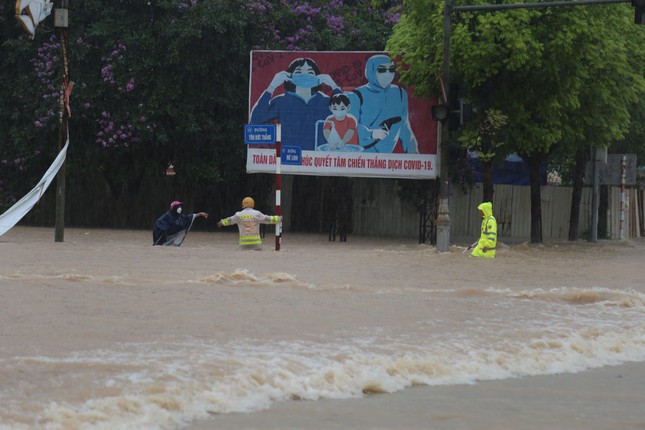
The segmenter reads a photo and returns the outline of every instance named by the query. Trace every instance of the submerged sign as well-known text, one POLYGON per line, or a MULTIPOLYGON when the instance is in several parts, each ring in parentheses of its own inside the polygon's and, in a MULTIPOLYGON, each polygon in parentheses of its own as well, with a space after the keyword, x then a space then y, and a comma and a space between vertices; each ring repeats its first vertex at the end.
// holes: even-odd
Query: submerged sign
MULTIPOLYGON (((288 174, 342 176, 393 177, 427 179, 436 177, 438 153, 437 136, 437 123, 431 117, 432 101, 413 97, 413 92, 398 83, 397 62, 383 52, 318 52, 252 51, 250 62, 249 126, 281 124, 281 142, 283 146, 299 149, 300 155, 290 154, 281 172, 288 174)), ((275 171, 274 149, 263 147, 269 143, 245 138, 247 146, 247 171, 251 173, 269 173, 275 171)))

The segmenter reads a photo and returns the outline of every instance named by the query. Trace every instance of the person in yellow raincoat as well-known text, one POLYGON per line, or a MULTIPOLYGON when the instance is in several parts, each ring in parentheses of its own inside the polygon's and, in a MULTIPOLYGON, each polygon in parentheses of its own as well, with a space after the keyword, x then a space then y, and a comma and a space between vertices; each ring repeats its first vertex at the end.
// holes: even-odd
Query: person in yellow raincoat
POLYGON ((495 258, 497 238, 497 223, 492 212, 492 202, 483 202, 478 207, 482 215, 483 219, 481 226, 481 235, 472 252, 471 255, 476 257, 495 258))
POLYGON ((242 202, 242 211, 237 212, 233 216, 220 220, 217 224, 218 227, 227 226, 237 224, 239 231, 239 244, 242 249, 261 249, 261 238, 259 228, 260 224, 276 224, 281 221, 282 216, 273 215, 269 216, 264 214, 259 211, 254 209, 254 200, 250 197, 245 197, 242 202))

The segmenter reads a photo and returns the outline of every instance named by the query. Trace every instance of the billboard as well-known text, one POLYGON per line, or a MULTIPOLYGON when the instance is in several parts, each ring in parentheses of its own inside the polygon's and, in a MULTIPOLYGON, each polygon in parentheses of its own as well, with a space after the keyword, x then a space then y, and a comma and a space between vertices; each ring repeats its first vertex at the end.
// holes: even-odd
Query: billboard
MULTIPOLYGON (((392 60, 386 52, 252 51, 250 57, 249 102, 249 125, 281 124, 281 145, 287 148, 297 162, 281 163, 281 173, 334 176, 385 177, 399 178, 432 179, 438 175, 437 123, 431 117, 432 100, 415 98, 412 90, 398 83, 397 60, 392 60)), ((249 144, 247 148, 247 173, 275 173, 276 151, 274 146, 249 144)))

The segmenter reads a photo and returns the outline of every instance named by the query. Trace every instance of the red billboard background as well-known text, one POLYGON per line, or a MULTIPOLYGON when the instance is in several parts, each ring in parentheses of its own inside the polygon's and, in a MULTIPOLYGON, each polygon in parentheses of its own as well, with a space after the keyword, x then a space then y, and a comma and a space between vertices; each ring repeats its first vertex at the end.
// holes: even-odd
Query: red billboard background
MULTIPOLYGON (((329 74, 335 82, 344 92, 351 92, 356 88, 367 83, 365 68, 366 61, 375 54, 388 54, 381 52, 355 52, 283 51, 251 51, 251 73, 249 97, 249 115, 252 108, 269 85, 275 74, 286 69, 289 64, 297 58, 306 57, 313 59, 318 65, 322 73, 329 74)), ((398 83, 398 72, 393 83, 407 90, 409 97, 409 122, 419 142, 419 154, 437 154, 437 122, 431 118, 431 110, 434 100, 415 98, 413 90, 398 83)), ((280 87, 273 93, 274 97, 284 92, 284 88, 280 87)), ((324 85, 322 91, 331 96, 331 89, 324 85)), ((403 152, 399 146, 392 152, 399 153, 403 152)))

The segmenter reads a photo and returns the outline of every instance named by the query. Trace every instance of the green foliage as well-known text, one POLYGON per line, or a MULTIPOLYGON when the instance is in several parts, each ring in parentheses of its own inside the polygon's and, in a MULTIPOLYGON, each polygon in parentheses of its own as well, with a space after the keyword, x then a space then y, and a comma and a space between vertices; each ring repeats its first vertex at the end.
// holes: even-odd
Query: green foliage
MULTIPOLYGON (((633 10, 627 5, 621 5, 498 11, 493 13, 475 12, 452 14, 451 59, 451 81, 467 88, 468 98, 482 111, 491 107, 507 113, 511 149, 526 154, 536 151, 546 153, 555 145, 570 145, 574 148, 580 142, 593 138, 605 144, 624 135, 629 127, 629 106, 643 94, 643 54, 645 47, 643 29, 631 24, 633 10)), ((389 49, 401 53, 410 70, 403 77, 427 94, 439 95, 438 77, 440 73, 443 38, 443 0, 415 0, 406 2, 403 16, 388 44, 389 49)))
MULTIPOLYGON (((71 80, 76 82, 71 96, 70 143, 67 160, 68 206, 66 213, 72 224, 148 227, 153 215, 168 205, 166 200, 178 198, 191 200, 208 210, 239 207, 239 196, 252 192, 267 194, 273 182, 262 175, 246 175, 242 125, 248 120, 249 51, 253 49, 382 50, 399 13, 398 1, 374 8, 368 0, 344 1, 188 0, 75 0, 70 2, 69 67, 71 80), (169 178, 162 174, 171 160, 177 168, 177 176, 169 178), (125 211, 137 205, 136 215, 125 211)), ((5 83, 0 89, 0 212, 8 207, 33 186, 54 158, 59 138, 59 98, 61 83, 60 34, 49 17, 39 25, 34 41, 29 41, 15 19, 15 0, 0 0, 0 75, 5 83)), ((54 212, 38 220, 49 223, 54 212)))
POLYGON ((466 128, 460 135, 458 139, 461 145, 468 150, 478 152, 479 159, 483 162, 488 162, 493 160, 497 154, 496 149, 505 144, 497 140, 498 133, 507 123, 508 116, 498 110, 490 108, 485 112, 483 120, 472 127, 466 128))

